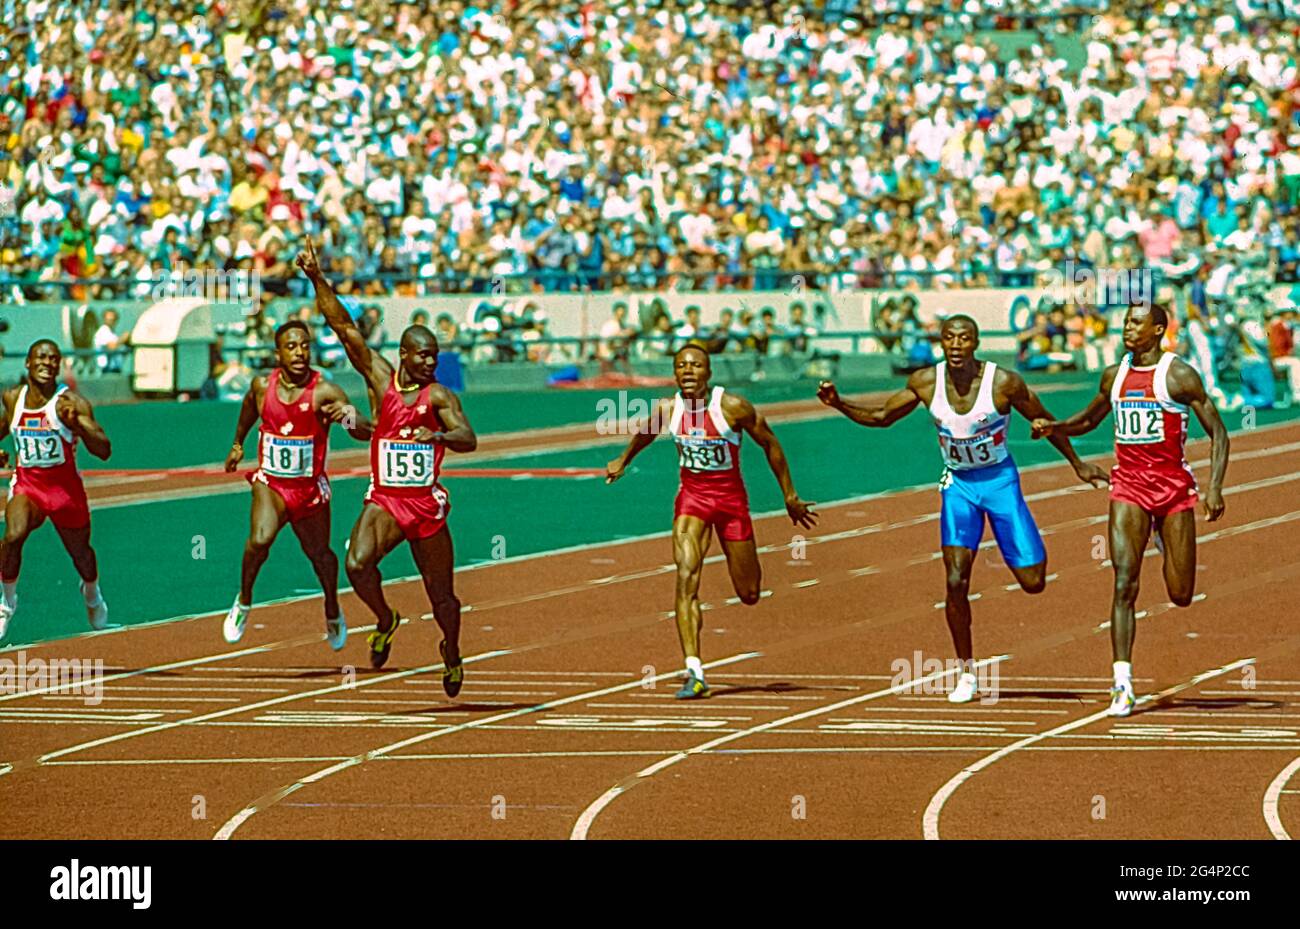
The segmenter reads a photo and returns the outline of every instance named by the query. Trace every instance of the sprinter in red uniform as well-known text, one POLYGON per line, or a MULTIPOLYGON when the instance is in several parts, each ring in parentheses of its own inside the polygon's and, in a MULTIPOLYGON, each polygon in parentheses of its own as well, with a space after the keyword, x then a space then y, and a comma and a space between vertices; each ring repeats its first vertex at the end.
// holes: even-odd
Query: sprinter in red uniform
POLYGON ((455 394, 434 380, 439 347, 433 333, 421 324, 408 327, 401 337, 399 370, 371 348, 323 275, 311 240, 296 262, 315 286, 316 306, 341 341, 354 368, 365 378, 375 421, 371 449, 371 486, 350 540, 346 568, 355 591, 377 616, 377 630, 369 639, 372 666, 379 667, 387 660, 393 636, 402 621, 384 597, 378 563, 405 539, 409 545, 444 638, 440 646, 444 667, 442 682, 446 693, 454 698, 460 691, 464 674, 459 645, 460 605, 453 588, 454 554, 446 522, 449 505, 447 494, 437 481, 445 449, 464 453, 475 449, 478 441, 455 394))
POLYGON ((368 440, 372 431, 369 421, 351 406, 345 392, 311 367, 311 332, 301 320, 290 320, 276 331, 275 342, 278 367, 268 375, 255 378, 242 405, 233 443, 224 465, 227 472, 235 471, 244 454, 243 441, 259 418, 258 468, 247 476, 252 486, 251 528, 242 561, 241 589, 222 626, 226 642, 235 643, 242 638, 251 606, 254 583, 279 533, 286 523, 291 525, 323 588, 327 641, 336 652, 344 647, 348 628, 338 603, 338 560, 330 546, 331 524, 331 492, 326 470, 330 424, 341 423, 355 439, 368 440))
MULTIPOLYGON (((107 626, 108 610, 99 587, 97 560, 90 543, 90 513, 82 479, 76 464, 77 443, 82 440, 90 453, 105 461, 111 456, 111 445, 101 425, 95 419, 90 402, 56 381, 62 364, 61 350, 52 340, 39 340, 30 346, 26 359, 26 379, 3 393, 3 419, 0 423, 0 438, 13 433, 17 460, 5 513, 5 533, 0 548, 0 580, 3 584, 3 595, 0 599, 0 642, 17 608, 17 585, 25 541, 48 518, 52 523, 82 580, 81 588, 91 628, 99 631, 107 626)), ((0 465, 7 465, 7 454, 0 451, 0 465)))
POLYGON ((634 457, 663 431, 672 435, 678 451, 681 483, 675 506, 673 529, 674 556, 677 565, 676 622, 686 665, 686 681, 675 697, 695 700, 709 695, 699 652, 699 634, 703 624, 698 595, 705 557, 715 530, 725 555, 735 592, 742 602, 751 606, 760 599, 761 573, 746 492, 740 470, 740 443, 747 432, 763 450, 783 492, 789 516, 796 525, 810 529, 817 519, 809 504, 800 500, 794 488, 783 449, 761 414, 742 396, 709 385, 711 370, 708 352, 699 345, 687 345, 674 355, 674 371, 679 391, 673 397, 660 399, 648 423, 632 425, 634 435, 622 455, 607 464, 607 484, 618 480, 634 457))
POLYGON ((1135 632, 1135 607, 1144 552, 1153 527, 1164 550, 1164 579, 1171 602, 1179 606, 1188 606, 1194 596, 1196 557, 1195 507, 1198 501, 1197 482, 1184 454, 1189 410, 1194 412, 1211 440, 1211 476, 1203 504, 1208 521, 1218 520, 1224 512, 1222 489, 1229 456, 1229 434, 1195 370, 1160 346, 1169 319, 1163 306, 1131 306, 1125 320, 1123 338, 1128 353, 1120 364, 1108 367, 1102 374, 1099 392, 1083 411, 1063 421, 1037 420, 1032 424, 1034 437, 1083 434, 1097 427, 1113 409, 1117 463, 1112 471, 1109 519, 1110 552, 1115 578, 1111 620, 1114 679, 1110 715, 1129 716, 1136 701, 1132 683, 1131 655, 1135 632))

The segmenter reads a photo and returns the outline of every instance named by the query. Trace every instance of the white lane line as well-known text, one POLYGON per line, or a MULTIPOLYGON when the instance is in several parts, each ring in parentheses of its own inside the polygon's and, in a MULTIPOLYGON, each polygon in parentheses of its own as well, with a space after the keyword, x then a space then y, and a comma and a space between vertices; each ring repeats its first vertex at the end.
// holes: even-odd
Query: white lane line
MULTIPOLYGON (((389 755, 374 760, 382 762, 436 762, 466 760, 519 760, 565 758, 630 757, 665 757, 675 753, 674 749, 646 750, 598 750, 582 751, 454 753, 389 755)), ((963 752, 992 751, 996 746, 919 745, 915 746, 860 746, 780 747, 725 749, 715 754, 735 755, 876 754, 963 752)), ((319 763, 345 760, 345 756, 309 756, 305 757, 247 757, 229 758, 81 760, 52 762, 50 766, 119 766, 265 764, 319 763)), ((1032 752, 1072 752, 1076 751, 1129 753, 1137 751, 1172 752, 1188 751, 1259 752, 1295 750, 1288 746, 1104 746, 1058 746, 1036 745, 1026 750, 1032 752)), ((1282 794, 1297 794, 1300 790, 1282 790, 1282 794)))
MULTIPOLYGON (((214 840, 228 840, 252 816, 272 806, 308 784, 317 782, 337 772, 381 757, 405 747, 443 736, 562 706, 644 686, 647 680, 659 681, 677 677, 678 671, 671 671, 649 679, 641 678, 595 691, 590 691, 537 705, 470 721, 443 729, 410 737, 350 758, 313 773, 251 803, 223 825, 214 836, 214 840)), ((749 652, 707 663, 704 667, 715 668, 761 656, 760 652, 749 652)))
MULTIPOLYGON (((570 840, 585 840, 596 817, 618 797, 654 774, 691 756, 709 751, 720 745, 757 733, 795 722, 894 694, 927 682, 936 681, 956 673, 957 668, 932 673, 917 680, 904 682, 884 689, 860 695, 832 704, 774 720, 714 739, 687 750, 678 752, 644 769, 606 791, 582 812, 571 831, 570 840)), ((1006 660, 1010 657, 1004 655, 975 662, 978 668, 1006 660)))
POLYGON ((1266 789, 1263 800, 1263 815, 1273 837, 1278 840, 1289 840, 1291 837, 1283 825, 1278 808, 1281 793, 1295 793, 1296 791, 1284 790, 1288 782, 1300 769, 1300 757, 1297 757, 1282 769, 1266 789))
MULTIPOLYGON (((939 818, 944 805, 956 790, 975 774, 1018 750, 1055 736, 1081 728, 1108 717, 1108 708, 1031 736, 997 750, 966 767, 941 787, 932 797, 923 815, 923 835, 926 840, 939 840, 939 818)), ((1197 674, 1189 680, 1156 693, 1144 696, 1135 701, 1137 706, 1159 701, 1193 687, 1204 681, 1217 677, 1253 663, 1254 658, 1245 658, 1219 668, 1197 674)))
MULTIPOLYGON (((39 757, 38 764, 44 764, 57 758, 135 737, 164 731, 241 713, 250 712, 279 704, 362 688, 375 684, 442 669, 443 665, 439 663, 351 682, 270 699, 250 704, 244 704, 211 713, 164 723, 143 729, 132 730, 50 752, 39 757)), ((497 650, 462 659, 465 664, 482 661, 510 654, 511 650, 497 650)))

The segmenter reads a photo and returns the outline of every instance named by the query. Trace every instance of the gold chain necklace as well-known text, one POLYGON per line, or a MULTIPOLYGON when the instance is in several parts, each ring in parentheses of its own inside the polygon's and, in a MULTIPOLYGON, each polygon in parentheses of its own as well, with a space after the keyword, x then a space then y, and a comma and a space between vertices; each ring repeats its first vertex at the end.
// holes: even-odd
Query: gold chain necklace
POLYGON ((395 374, 394 383, 400 394, 401 393, 409 393, 417 391, 421 388, 422 385, 416 384, 409 387, 402 387, 400 379, 400 370, 395 374))

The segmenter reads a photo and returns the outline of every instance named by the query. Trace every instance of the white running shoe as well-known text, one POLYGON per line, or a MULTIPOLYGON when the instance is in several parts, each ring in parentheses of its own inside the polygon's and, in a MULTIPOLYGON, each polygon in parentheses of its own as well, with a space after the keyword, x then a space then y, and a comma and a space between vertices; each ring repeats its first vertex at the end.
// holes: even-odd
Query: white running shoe
POLYGON ((1114 717, 1129 717, 1137 701, 1131 684, 1122 685, 1117 684, 1111 688, 1111 702, 1108 711, 1108 715, 1114 717))
POLYGON ((237 598, 227 615, 223 624, 223 634, 226 642, 233 644, 239 642, 244 634, 246 623, 251 607, 242 605, 237 598))
POLYGON ((11 605, 4 600, 3 596, 0 596, 0 640, 4 639, 10 622, 16 611, 16 601, 11 605))
POLYGON ((956 704, 969 702, 975 697, 977 690, 977 678, 973 673, 963 672, 960 676, 956 685, 947 697, 948 702, 956 704))
POLYGON ((338 651, 344 647, 348 636, 348 628, 345 618, 340 611, 340 616, 333 618, 326 617, 326 627, 327 641, 332 649, 338 651))
POLYGON ((99 602, 94 605, 87 605, 87 614, 90 626, 93 630, 100 631, 106 628, 108 623, 108 610, 106 602, 101 595, 99 602))

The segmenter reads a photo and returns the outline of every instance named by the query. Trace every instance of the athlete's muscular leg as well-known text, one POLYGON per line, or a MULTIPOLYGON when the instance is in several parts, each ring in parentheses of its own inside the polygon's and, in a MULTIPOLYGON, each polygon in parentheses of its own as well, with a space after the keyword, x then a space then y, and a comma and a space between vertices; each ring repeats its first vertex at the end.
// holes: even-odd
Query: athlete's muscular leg
POLYGON ((698 517, 682 514, 675 519, 673 527, 674 556, 677 570, 676 579, 675 611, 680 643, 685 657, 699 657, 699 633, 702 626, 702 615, 699 607, 698 594, 705 557, 711 537, 710 527, 698 517))
POLYGON ((346 572, 355 592, 377 618, 379 630, 385 632, 391 627, 392 611, 383 594, 382 577, 378 568, 379 562, 403 540, 404 536, 395 519, 386 511, 374 503, 368 503, 364 507, 352 532, 346 562, 346 572))
POLYGON ((740 541, 730 541, 719 538, 720 543, 725 554, 733 588, 744 605, 755 605, 760 598, 762 575, 756 547, 756 541, 752 538, 740 541))
POLYGON ((39 527, 46 518, 45 514, 35 502, 25 495, 17 495, 10 497, 6 506, 6 523, 3 541, 0 545, 0 578, 8 582, 16 581, 20 572, 23 546, 30 533, 39 527))
POLYGON ((1033 594, 1041 593, 1045 589, 1046 581, 1046 560, 1037 564, 1021 567, 1007 566, 1026 593, 1033 594))
POLYGON ((340 613, 338 601, 338 560, 330 545, 331 529, 331 507, 326 505, 312 515, 291 524, 303 551, 311 563, 320 582, 324 596, 324 606, 325 616, 330 619, 338 617, 340 613))
POLYGON ((251 606, 254 583, 269 554, 270 549, 288 517, 283 499, 274 491, 264 484, 253 482, 252 489, 251 525, 242 561, 239 602, 246 606, 251 606))
POLYGON ((452 538, 445 524, 434 537, 410 541, 410 547, 431 604, 435 619, 443 632, 447 662, 454 666, 460 659, 459 640, 461 604, 454 592, 454 556, 452 538))
POLYGON ((973 549, 957 546, 943 546, 942 551, 946 574, 945 615, 957 656, 964 662, 972 660, 971 615, 968 596, 974 556, 973 549))
POLYGON ((1151 520, 1148 513, 1136 505, 1111 500, 1109 515, 1109 536, 1110 554, 1114 572, 1114 586, 1111 617, 1111 635, 1114 661, 1130 662, 1135 632, 1135 605, 1139 590, 1141 570, 1144 552, 1149 536, 1151 520))
POLYGON ((1195 589, 1196 555, 1196 540, 1195 509, 1186 509, 1157 521, 1157 528, 1164 546, 1164 578, 1171 601, 1182 608, 1191 604, 1195 589))
POLYGON ((79 575, 83 581, 88 583, 98 580, 97 557, 90 544, 91 526, 70 529, 56 526, 55 528, 79 575))

